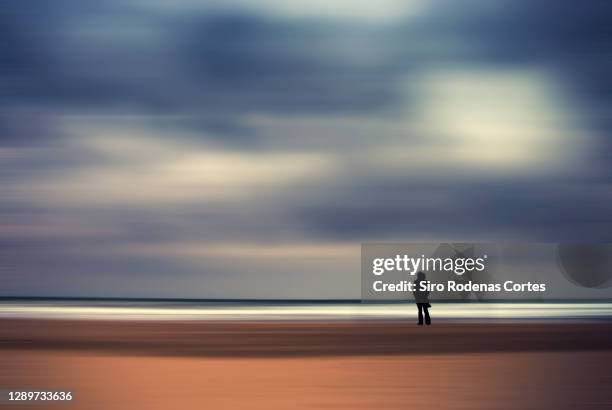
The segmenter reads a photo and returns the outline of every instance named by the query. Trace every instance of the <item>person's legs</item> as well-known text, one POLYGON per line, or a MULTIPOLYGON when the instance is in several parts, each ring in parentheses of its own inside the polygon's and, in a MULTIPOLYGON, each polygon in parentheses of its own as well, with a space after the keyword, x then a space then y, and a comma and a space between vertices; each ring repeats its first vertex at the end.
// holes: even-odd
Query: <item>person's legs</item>
POLYGON ((423 307, 421 304, 417 304, 418 308, 418 325, 423 325, 423 307))
POLYGON ((425 321, 426 325, 430 325, 431 324, 431 320, 428 309, 427 307, 424 307, 425 317, 425 321))

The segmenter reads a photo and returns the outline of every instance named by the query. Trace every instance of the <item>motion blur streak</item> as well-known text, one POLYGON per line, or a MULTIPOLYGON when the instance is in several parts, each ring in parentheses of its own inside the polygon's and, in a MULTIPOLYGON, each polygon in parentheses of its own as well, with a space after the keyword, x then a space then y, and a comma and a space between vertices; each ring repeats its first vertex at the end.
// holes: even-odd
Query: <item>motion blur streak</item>
MULTIPOLYGON (((80 319, 97 320, 166 320, 170 321, 229 320, 251 321, 272 320, 315 320, 320 321, 346 319, 407 319, 415 315, 415 308, 413 304, 372 305, 362 304, 305 305, 301 304, 282 306, 275 305, 267 306, 260 304, 256 306, 212 306, 204 307, 190 306, 186 303, 181 306, 170 306, 166 307, 137 305, 132 306, 127 302, 113 306, 85 306, 42 303, 31 304, 3 303, 0 307, 0 318, 80 319)), ((518 320, 533 319, 612 319, 612 303, 498 303, 470 304, 438 303, 433 310, 436 319, 491 319, 514 319, 518 320)))

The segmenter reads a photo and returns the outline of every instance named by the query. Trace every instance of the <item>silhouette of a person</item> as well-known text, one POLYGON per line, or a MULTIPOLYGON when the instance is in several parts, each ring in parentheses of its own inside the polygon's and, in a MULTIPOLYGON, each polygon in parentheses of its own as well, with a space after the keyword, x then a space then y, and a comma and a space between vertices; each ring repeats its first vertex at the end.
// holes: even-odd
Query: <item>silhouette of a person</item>
POLYGON ((420 285, 426 278, 425 273, 421 271, 417 273, 417 278, 414 282, 415 286, 413 293, 418 309, 418 325, 423 325, 423 310, 425 317, 425 325, 431 325, 431 319, 428 310, 431 306, 429 302, 429 290, 420 290, 420 285))

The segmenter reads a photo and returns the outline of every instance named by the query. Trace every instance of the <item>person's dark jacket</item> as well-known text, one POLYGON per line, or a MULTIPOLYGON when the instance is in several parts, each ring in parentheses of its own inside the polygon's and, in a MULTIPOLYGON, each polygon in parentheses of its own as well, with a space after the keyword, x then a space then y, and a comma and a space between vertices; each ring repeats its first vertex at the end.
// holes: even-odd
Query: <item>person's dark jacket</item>
POLYGON ((429 294, 430 292, 426 290, 420 290, 420 286, 421 280, 416 280, 414 281, 415 287, 415 291, 414 289, 413 294, 415 299, 415 303, 424 303, 428 304, 429 302, 429 294))

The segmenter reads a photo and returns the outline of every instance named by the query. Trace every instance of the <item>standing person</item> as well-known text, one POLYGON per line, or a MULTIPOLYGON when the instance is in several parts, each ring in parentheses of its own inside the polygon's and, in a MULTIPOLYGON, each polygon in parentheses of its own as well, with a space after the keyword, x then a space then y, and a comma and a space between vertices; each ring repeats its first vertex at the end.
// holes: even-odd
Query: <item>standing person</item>
POLYGON ((418 325, 423 326, 423 310, 425 317, 425 324, 430 326, 431 322, 430 316, 428 310, 431 306, 429 302, 429 290, 421 290, 420 287, 421 282, 425 281, 426 277, 424 272, 420 271, 417 274, 417 278, 414 282, 415 286, 413 293, 418 309, 418 325))

